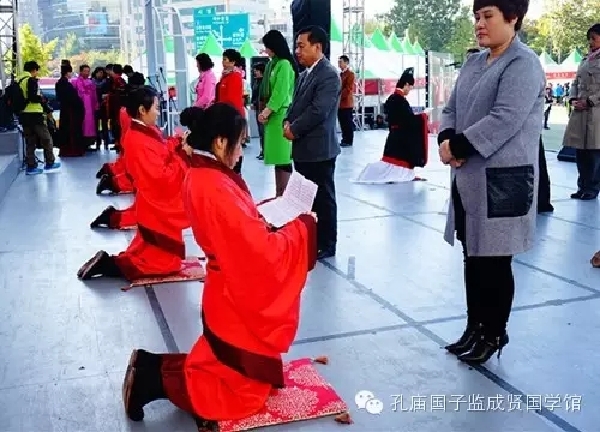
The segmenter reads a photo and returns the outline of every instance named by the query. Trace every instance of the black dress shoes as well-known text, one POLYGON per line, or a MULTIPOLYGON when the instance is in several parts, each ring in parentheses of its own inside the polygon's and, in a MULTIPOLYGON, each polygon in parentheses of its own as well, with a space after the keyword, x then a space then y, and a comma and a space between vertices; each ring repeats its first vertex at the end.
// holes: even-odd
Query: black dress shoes
POLYGON ((571 199, 588 200, 593 200, 597 198, 598 197, 598 193, 597 192, 583 191, 580 190, 570 195, 571 199))
POLYGON ((329 248, 327 249, 319 250, 317 255, 317 259, 320 260, 330 258, 334 256, 335 256, 336 253, 335 248, 329 248))

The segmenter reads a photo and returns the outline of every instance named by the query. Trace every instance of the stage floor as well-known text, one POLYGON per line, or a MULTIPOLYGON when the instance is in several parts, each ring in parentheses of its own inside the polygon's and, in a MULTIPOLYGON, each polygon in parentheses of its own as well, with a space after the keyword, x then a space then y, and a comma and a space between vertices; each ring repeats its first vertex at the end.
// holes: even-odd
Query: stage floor
MULTIPOLYGON (((568 199, 577 179, 574 164, 557 162, 555 153, 547 153, 555 213, 538 217, 538 240, 535 249, 515 259, 516 299, 509 329, 511 340, 499 361, 494 357, 484 368, 472 370, 445 353, 441 346, 461 334, 465 311, 460 250, 446 245, 442 240, 449 181, 449 170, 439 163, 433 138, 429 166, 420 173, 429 181, 379 186, 354 185, 348 180, 381 154, 386 133, 376 131, 358 134, 354 148, 344 149, 338 160, 336 176, 339 217, 338 256, 318 264, 304 290, 300 331, 287 359, 328 355, 331 363, 319 369, 351 406, 354 423, 348 430, 364 431, 457 432, 597 432, 600 416, 593 401, 600 398, 600 360, 597 345, 600 322, 600 270, 592 269, 588 259, 600 248, 600 201, 582 202, 568 199), (384 403, 384 411, 376 416, 354 406, 355 393, 368 389, 384 403), (402 406, 393 412, 394 395, 402 396, 402 406)), ((101 153, 64 161, 59 173, 27 177, 21 174, 12 185, 0 207, 0 350, 0 431, 15 432, 48 431, 91 432, 143 431, 196 431, 190 418, 163 401, 148 406, 144 423, 134 425, 123 416, 120 385, 131 348, 140 347, 156 351, 187 351, 200 333, 199 300, 203 285, 193 282, 120 292, 122 282, 108 281, 79 282, 75 274, 80 265, 99 248, 115 253, 125 248, 132 233, 91 231, 88 224, 106 205, 127 206, 131 197, 96 197, 94 172, 113 155, 101 153)), ((243 172, 257 200, 273 194, 273 171, 255 159, 258 145, 254 142, 246 151, 243 172)), ((272 428, 273 432, 343 430, 329 418, 272 428)), ((191 236, 187 236, 188 253, 198 251, 191 236)))

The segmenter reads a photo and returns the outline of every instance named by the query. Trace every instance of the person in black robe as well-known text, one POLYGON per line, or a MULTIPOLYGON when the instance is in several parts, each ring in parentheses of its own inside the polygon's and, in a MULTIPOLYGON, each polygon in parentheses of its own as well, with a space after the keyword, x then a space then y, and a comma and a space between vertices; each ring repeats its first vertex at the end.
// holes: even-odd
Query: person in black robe
POLYGON ((56 97, 60 105, 59 126, 57 136, 60 150, 59 157, 77 157, 85 155, 87 147, 82 134, 82 126, 84 115, 84 108, 83 103, 76 90, 70 81, 72 73, 72 65, 64 63, 61 67, 61 78, 56 82, 55 87, 56 97))
POLYGON ((428 145, 428 127, 426 114, 415 114, 406 98, 415 83, 413 68, 408 68, 403 73, 396 85, 395 91, 386 101, 384 105, 384 112, 386 113, 389 131, 386 141, 382 160, 388 163, 410 169, 417 167, 424 167, 427 161, 428 145))

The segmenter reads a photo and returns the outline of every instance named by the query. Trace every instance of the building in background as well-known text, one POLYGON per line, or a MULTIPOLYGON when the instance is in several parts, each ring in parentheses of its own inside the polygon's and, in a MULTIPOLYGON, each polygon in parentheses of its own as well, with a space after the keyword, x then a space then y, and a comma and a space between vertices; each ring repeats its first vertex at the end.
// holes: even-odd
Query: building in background
POLYGON ((19 12, 18 18, 20 25, 27 23, 30 25, 34 33, 38 34, 42 33, 42 15, 38 6, 38 0, 20 0, 18 4, 19 12))
POLYGON ((293 24, 291 14, 291 0, 279 0, 276 4, 268 18, 268 30, 278 30, 285 36, 291 49, 294 45, 293 24))
MULTIPOLYGON (((250 32, 251 40, 257 44, 268 29, 268 20, 272 13, 268 0, 168 0, 164 4, 171 5, 179 10, 188 51, 191 55, 195 55, 194 26, 194 9, 209 6, 215 6, 226 13, 248 13, 250 18, 250 32)), ((131 20, 126 23, 127 31, 130 39, 140 52, 145 52, 144 9, 143 0, 128 0, 131 20)), ((172 34, 171 24, 166 19, 164 23, 167 34, 172 34)))
POLYGON ((102 51, 122 49, 121 30, 122 1, 118 0, 87 1, 83 0, 19 0, 19 13, 21 17, 21 23, 25 22, 22 10, 23 4, 27 7, 36 7, 39 14, 40 24, 38 28, 34 30, 45 42, 56 38, 63 39, 68 34, 74 34, 77 38, 77 42, 81 51, 92 50, 102 51))
MULTIPOLYGON (((144 0, 19 0, 19 18, 21 23, 29 23, 35 32, 46 42, 55 38, 64 39, 67 34, 75 34, 81 51, 93 50, 97 51, 121 50, 128 61, 146 52, 146 37, 144 15, 144 0)), ((191 55, 195 55, 194 30, 193 16, 195 7, 217 6, 226 13, 248 13, 250 18, 250 39, 259 50, 261 37, 270 29, 277 29, 291 38, 291 29, 290 0, 281 0, 275 9, 270 8, 270 0, 167 0, 163 3, 177 7, 180 13, 188 50, 191 55)), ((170 23, 164 22, 166 33, 170 35, 170 23)))

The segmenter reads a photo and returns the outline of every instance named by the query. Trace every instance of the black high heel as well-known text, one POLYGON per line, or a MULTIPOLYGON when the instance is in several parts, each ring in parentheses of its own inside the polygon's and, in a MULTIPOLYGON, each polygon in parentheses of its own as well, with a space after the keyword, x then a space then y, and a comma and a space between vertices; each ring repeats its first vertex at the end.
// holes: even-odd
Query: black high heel
POLYGON ((480 339, 481 335, 481 325, 479 324, 475 326, 467 326, 461 337, 455 342, 445 346, 444 348, 450 353, 458 356, 467 352, 471 350, 474 344, 480 339))
POLYGON ((471 350, 458 356, 458 359, 466 363, 475 364, 482 364, 486 362, 496 353, 499 360, 503 348, 508 344, 509 340, 508 334, 504 332, 503 336, 492 338, 482 335, 480 339, 476 341, 471 350))

